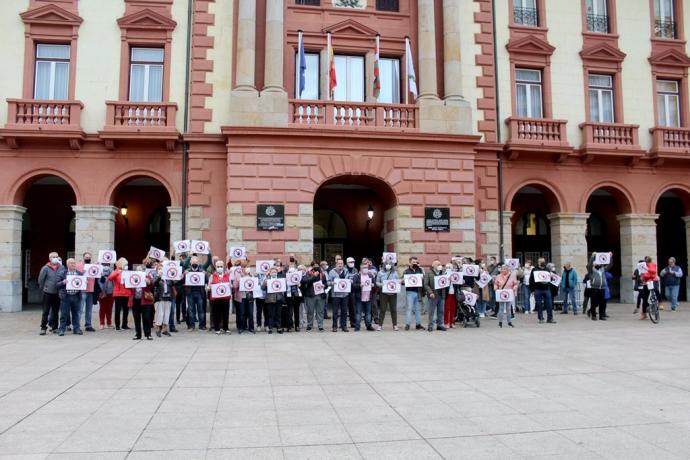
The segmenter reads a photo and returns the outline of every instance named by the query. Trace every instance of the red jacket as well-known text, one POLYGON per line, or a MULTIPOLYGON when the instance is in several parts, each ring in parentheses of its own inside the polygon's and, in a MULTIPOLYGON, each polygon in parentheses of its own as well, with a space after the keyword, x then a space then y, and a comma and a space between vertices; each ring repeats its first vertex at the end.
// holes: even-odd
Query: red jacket
POLYGON ((130 298, 130 305, 133 295, 133 293, 131 289, 125 287, 121 276, 122 270, 118 268, 109 275, 108 280, 113 282, 114 286, 113 291, 113 297, 126 297, 130 298))
POLYGON ((640 276, 643 281, 644 282, 655 281, 657 278, 657 266, 655 263, 651 262, 647 264, 647 272, 641 274, 640 276))
MULTIPOLYGON (((217 272, 214 272, 211 277, 210 284, 230 283, 230 277, 228 272, 224 272, 222 276, 219 276, 217 272)), ((211 300, 213 300, 212 291, 209 294, 211 300)))

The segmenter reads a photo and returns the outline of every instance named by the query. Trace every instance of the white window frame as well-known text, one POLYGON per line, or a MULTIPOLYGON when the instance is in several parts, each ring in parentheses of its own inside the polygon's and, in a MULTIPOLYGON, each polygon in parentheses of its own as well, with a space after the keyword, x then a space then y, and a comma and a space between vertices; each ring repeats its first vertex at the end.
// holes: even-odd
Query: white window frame
POLYGON ((599 15, 603 16, 607 16, 607 0, 586 0, 587 2, 587 14, 599 15), (603 5, 603 12, 598 11, 598 5, 600 1, 603 5), (592 9, 590 12, 589 8, 591 4, 592 9))
POLYGON ((659 16, 654 19, 660 20, 664 20, 669 17, 675 24, 674 0, 654 0, 659 6, 659 16), (670 14, 664 14, 668 12, 665 11, 667 6, 670 8, 670 14), (668 2, 668 5, 665 3, 668 2))
POLYGON ((337 74, 337 78, 338 82, 333 96, 334 100, 341 102, 350 102, 363 103, 366 99, 366 76, 366 61, 363 55, 354 55, 336 54, 334 57, 334 61, 345 59, 346 61, 346 75, 337 74), (361 86, 362 90, 361 99, 355 99, 352 93, 354 88, 349 85, 349 82, 354 78, 353 73, 354 70, 352 65, 350 65, 350 61, 357 61, 361 62, 362 73, 361 74, 361 86), (342 88, 344 84, 346 87, 344 100, 339 99, 335 99, 335 93, 338 92, 338 88, 342 88))
MULTIPOLYGON (((401 58, 396 58, 380 57, 380 64, 384 62, 390 62, 393 69, 397 71, 398 75, 398 80, 394 82, 395 72, 391 72, 391 79, 390 83, 392 86, 391 93, 393 96, 393 100, 389 103, 397 104, 401 104, 401 67, 401 58), (397 63, 397 69, 396 66, 396 61, 397 63)), ((383 92, 385 82, 381 78, 381 91, 383 92)), ((380 74, 382 69, 379 69, 380 74)))
POLYGON ((35 52, 34 73, 34 99, 37 99, 38 81, 38 64, 44 62, 50 64, 49 94, 47 100, 55 100, 55 86, 56 68, 58 63, 62 63, 67 65, 67 98, 69 98, 69 82, 70 74, 69 76, 71 56, 71 49, 70 45, 58 44, 37 44, 35 52), (58 46, 66 48, 68 52, 68 59, 52 58, 39 58, 38 55, 40 46, 58 46))
POLYGON ((544 114, 543 82, 543 71, 539 69, 519 68, 515 68, 515 79, 516 93, 515 97, 516 105, 516 111, 519 112, 517 93, 518 87, 522 85, 526 88, 526 115, 518 115, 528 118, 543 118, 544 114), (534 91, 538 89, 541 107, 539 107, 539 113, 537 117, 533 112, 533 108, 531 104, 531 99, 532 91, 534 91), (539 80, 535 81, 519 80, 517 75, 519 71, 536 72, 539 76, 539 80))
MULTIPOLYGON (((659 116, 659 125, 666 127, 676 128, 681 126, 682 121, 680 103, 680 83, 675 80, 658 79, 656 82, 657 98, 660 96, 664 98, 664 107, 663 120, 659 116), (659 82, 672 83, 676 86, 676 91, 672 92, 659 90, 659 82), (670 123, 671 113, 669 110, 670 102, 675 97, 675 106, 677 115, 677 120, 674 120, 674 123, 670 123)), ((658 115, 661 116, 661 107, 658 107, 658 115)))
POLYGON ((164 80, 165 76, 164 72, 165 52, 164 48, 156 47, 132 47, 130 50, 129 86, 129 93, 128 95, 131 102, 132 89, 134 82, 132 76, 132 71, 134 67, 144 67, 143 96, 142 101, 135 101, 138 102, 162 102, 164 98, 163 94, 164 80), (149 98, 149 77, 151 69, 155 67, 161 69, 161 101, 151 101, 149 98), (134 61, 133 59, 134 51, 140 49, 153 49, 162 51, 163 53, 162 61, 160 63, 151 61, 134 61))
POLYGON ((516 8, 526 8, 538 10, 537 4, 537 0, 514 0, 514 4, 513 7, 516 8))
MULTIPOLYGON (((612 75, 598 74, 588 74, 588 97, 591 92, 596 92, 598 119, 592 119, 591 121, 595 123, 615 123, 615 109, 614 78, 612 75), (604 96, 607 92, 610 96, 611 102, 611 120, 603 120, 604 110, 604 96), (589 81, 590 77, 604 77, 609 79, 611 83, 609 87, 592 85, 589 81)), ((591 106, 590 108, 590 118, 591 116, 591 106)))

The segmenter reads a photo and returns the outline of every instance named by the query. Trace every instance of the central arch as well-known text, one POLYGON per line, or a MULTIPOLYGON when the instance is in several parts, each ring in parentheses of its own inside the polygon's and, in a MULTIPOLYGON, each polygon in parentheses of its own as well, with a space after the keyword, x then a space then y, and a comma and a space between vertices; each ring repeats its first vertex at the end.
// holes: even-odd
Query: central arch
POLYGON ((382 180, 368 175, 340 175, 323 182, 314 194, 314 259, 325 260, 332 264, 336 255, 355 258, 358 263, 363 257, 369 257, 376 261, 380 260, 383 252, 389 250, 394 251, 395 242, 386 240, 386 234, 391 233, 394 227, 392 211, 397 205, 396 196, 392 188, 382 180))

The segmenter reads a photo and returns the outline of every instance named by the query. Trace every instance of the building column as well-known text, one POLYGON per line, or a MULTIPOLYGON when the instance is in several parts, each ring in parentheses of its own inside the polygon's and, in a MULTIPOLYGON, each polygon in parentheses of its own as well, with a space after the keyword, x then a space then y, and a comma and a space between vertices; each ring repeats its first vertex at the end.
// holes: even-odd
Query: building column
POLYGON ((418 31, 419 83, 419 99, 438 99, 436 65, 436 45, 434 11, 434 0, 418 0, 418 31))
POLYGON ((99 250, 114 249, 115 227, 115 218, 119 209, 113 206, 80 206, 76 205, 71 207, 75 213, 75 259, 79 262, 84 252, 90 252, 93 256, 97 256, 99 250))
POLYGON ((461 57, 460 46, 461 41, 460 34, 460 3, 456 0, 443 0, 443 25, 444 65, 444 89, 446 101, 463 101, 462 88, 461 57))
MULTIPOLYGON (((690 216, 682 217, 682 218, 685 223, 686 233, 686 251, 690 251, 690 216)), ((690 281, 689 274, 684 272, 683 274, 686 279, 686 297, 687 301, 690 301, 690 281)))
POLYGON ((283 78, 284 40, 283 32, 284 28, 284 0, 271 0, 266 3, 265 58, 264 81, 263 92, 284 92, 283 78))
POLYGON ((558 272, 565 262, 570 262, 575 268, 581 280, 586 272, 587 259, 588 255, 586 238, 587 220, 590 213, 552 213, 547 216, 550 222, 551 240, 551 258, 557 269, 558 272))
POLYGON ((617 216, 620 228, 621 252, 621 271, 620 292, 621 302, 628 303, 634 303, 632 274, 639 260, 643 259, 647 256, 651 256, 656 261, 657 245, 656 237, 657 233, 657 224, 658 214, 623 214, 617 216))
POLYGON ((239 0, 237 40, 236 84, 235 90, 241 90, 250 91, 255 90, 255 45, 256 23, 256 4, 255 0, 239 0))
MULTIPOLYGON (((502 215, 503 221, 503 253, 505 258, 513 258, 512 241, 512 218, 515 213, 514 211, 503 211, 502 215)), ((502 263, 505 261, 499 261, 502 263)), ((445 9, 444 12, 445 15, 445 9)))
POLYGON ((27 211, 24 207, 13 205, 0 205, 0 256, 4 262, 0 266, 0 312, 17 312, 22 310, 22 278, 21 274, 22 256, 21 246, 23 214, 27 211))
POLYGON ((173 242, 178 241, 182 239, 182 207, 175 207, 169 206, 167 209, 169 216, 170 242, 170 246, 168 255, 172 255, 173 251, 173 242))

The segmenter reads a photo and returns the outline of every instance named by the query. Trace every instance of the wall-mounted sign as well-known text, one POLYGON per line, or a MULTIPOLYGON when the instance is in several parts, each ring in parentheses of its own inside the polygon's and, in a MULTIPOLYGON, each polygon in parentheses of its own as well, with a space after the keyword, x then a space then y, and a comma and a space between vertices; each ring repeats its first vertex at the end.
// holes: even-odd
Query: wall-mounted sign
POLYGON ((257 230, 274 231, 283 231, 285 226, 285 218, 284 205, 270 204, 259 204, 257 207, 257 230))
POLYGON ((450 208, 432 207, 427 207, 425 210, 425 223, 424 227, 426 232, 450 232, 450 208))

